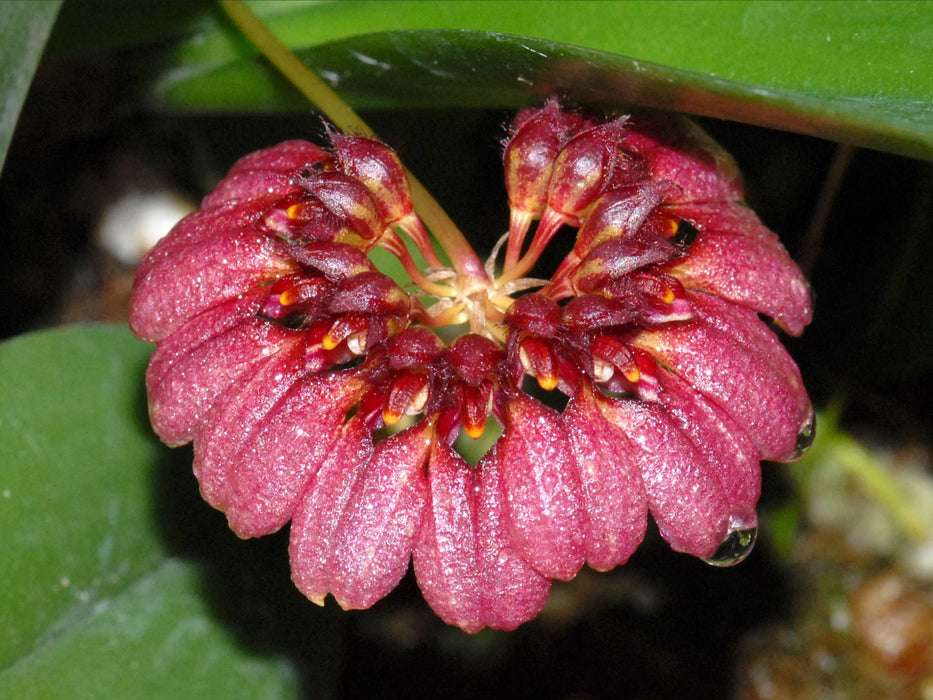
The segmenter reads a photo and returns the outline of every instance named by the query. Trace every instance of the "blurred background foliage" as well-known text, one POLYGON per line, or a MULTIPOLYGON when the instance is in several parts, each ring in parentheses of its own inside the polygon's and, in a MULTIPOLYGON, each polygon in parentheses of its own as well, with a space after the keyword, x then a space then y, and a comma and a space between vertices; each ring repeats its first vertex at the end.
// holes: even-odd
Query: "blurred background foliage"
POLYGON ((167 450, 150 435, 141 376, 150 351, 124 328, 133 261, 120 260, 101 232, 106 215, 126 196, 160 191, 179 203, 198 201, 241 154, 293 137, 320 141, 324 130, 309 104, 264 62, 211 2, 65 2, 0 3, 0 160, 0 206, 6 250, 0 265, 0 422, 0 554, 6 570, 0 593, 0 695, 15 697, 177 696, 286 697, 473 697, 478 694, 555 697, 933 697, 933 503, 929 450, 933 409, 933 293, 929 281, 933 248, 933 7, 927 3, 771 2, 251 2, 275 33, 347 99, 420 177, 481 251, 489 249, 508 222, 498 143, 512 112, 556 93, 581 104, 615 110, 644 107, 691 112, 738 161, 746 178, 748 201, 806 269, 816 298, 816 319, 801 339, 787 339, 823 418, 812 453, 794 467, 766 465, 760 550, 739 567, 723 572, 671 552, 653 535, 625 568, 557 585, 544 614, 515 632, 466 635, 435 620, 411 581, 366 613, 311 606, 290 586, 284 536, 238 542, 198 495, 189 449, 167 450))

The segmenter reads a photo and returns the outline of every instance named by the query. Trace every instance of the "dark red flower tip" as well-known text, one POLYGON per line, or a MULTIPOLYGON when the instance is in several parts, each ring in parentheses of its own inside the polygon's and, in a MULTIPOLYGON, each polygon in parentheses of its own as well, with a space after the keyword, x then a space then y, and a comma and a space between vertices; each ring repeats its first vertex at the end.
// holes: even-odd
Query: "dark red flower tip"
POLYGON ((412 201, 410 188, 405 170, 396 153, 389 146, 370 138, 344 134, 335 130, 330 130, 329 135, 338 167, 346 174, 365 186, 379 205, 380 212, 387 224, 393 225, 414 214, 414 206, 412 201))
POLYGON ((734 162, 692 124, 677 117, 586 118, 552 101, 518 115, 504 146, 505 177, 512 213, 501 269, 495 256, 485 265, 451 232, 434 232, 453 266, 446 269, 414 210, 407 178, 397 155, 381 141, 330 131, 331 150, 293 140, 242 158, 196 212, 179 223, 138 268, 130 321, 138 336, 158 343, 147 374, 151 419, 158 435, 172 446, 194 441, 194 469, 206 501, 225 512, 232 529, 243 538, 265 535, 291 522, 290 554, 295 585, 315 603, 332 594, 344 608, 367 608, 397 585, 411 563, 426 600, 441 618, 468 631, 514 628, 541 610, 553 579, 570 580, 584 564, 604 571, 626 562, 644 537, 649 513, 672 548, 723 566, 741 560, 754 542, 761 459, 794 460, 813 439, 813 413, 798 370, 760 313, 796 335, 812 317, 807 284, 777 238, 741 201, 742 189, 734 162), (526 277, 564 225, 578 230, 550 281, 526 277), (379 246, 398 258, 411 280, 393 280, 378 269, 368 255, 379 246), (490 450, 468 460, 454 448, 485 435, 494 423, 501 431, 490 450), (419 270, 402 236, 418 250, 431 267, 419 270))

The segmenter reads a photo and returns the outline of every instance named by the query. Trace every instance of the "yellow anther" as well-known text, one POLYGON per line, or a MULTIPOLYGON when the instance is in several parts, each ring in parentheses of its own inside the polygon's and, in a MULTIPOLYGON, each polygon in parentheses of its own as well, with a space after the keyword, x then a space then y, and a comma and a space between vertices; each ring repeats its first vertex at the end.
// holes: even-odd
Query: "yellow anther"
POLYGON ((485 429, 485 422, 477 424, 471 425, 464 424, 464 428, 466 432, 471 438, 475 440, 480 438, 483 434, 485 429))
POLYGON ((558 376, 555 374, 546 374, 537 376, 537 380, 542 389, 550 392, 558 386, 558 376))
POLYGON ((395 425, 400 419, 403 415, 387 407, 383 409, 382 415, 384 423, 389 426, 395 425))

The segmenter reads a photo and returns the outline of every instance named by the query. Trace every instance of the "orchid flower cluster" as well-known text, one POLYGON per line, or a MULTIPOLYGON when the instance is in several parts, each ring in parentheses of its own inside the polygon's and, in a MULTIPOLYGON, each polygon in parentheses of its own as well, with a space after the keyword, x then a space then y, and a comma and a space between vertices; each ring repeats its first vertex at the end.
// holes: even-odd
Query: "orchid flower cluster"
POLYGON ((745 204, 735 163, 692 123, 674 116, 586 117, 553 101, 518 113, 504 144, 505 181, 511 212, 508 231, 484 263, 457 230, 427 232, 414 207, 407 176, 395 152, 377 139, 329 131, 330 149, 296 140, 242 157, 202 204, 153 249, 137 271, 130 322, 138 337, 158 343, 147 373, 151 420, 160 438, 171 446, 194 442, 194 469, 204 497, 242 538, 263 536, 291 523, 289 551, 294 584, 319 605, 330 592, 343 608, 367 608, 392 591, 411 565, 425 599, 442 619, 471 633, 486 627, 511 630, 540 612, 553 579, 570 580, 584 564, 603 572, 627 561, 644 537, 649 513, 672 548, 721 565, 739 561, 754 543, 761 460, 793 461, 813 440, 813 412, 797 367, 761 314, 792 335, 800 334, 812 316, 808 285, 778 239, 745 204), (400 283, 379 271, 367 254, 378 246, 396 255, 410 279, 400 283), (568 251, 549 280, 528 277, 549 245, 568 251), (502 432, 473 464, 455 446, 497 430, 502 432))

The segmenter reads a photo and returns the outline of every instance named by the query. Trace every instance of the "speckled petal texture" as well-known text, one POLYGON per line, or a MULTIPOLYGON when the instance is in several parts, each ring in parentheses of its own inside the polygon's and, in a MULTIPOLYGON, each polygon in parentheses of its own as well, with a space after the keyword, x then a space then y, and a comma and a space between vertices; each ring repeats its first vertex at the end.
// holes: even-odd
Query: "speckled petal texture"
POLYGON ((767 321, 795 336, 812 320, 809 287, 776 235, 742 202, 743 187, 735 162, 693 124, 676 115, 591 115, 565 109, 553 98, 542 107, 519 112, 502 146, 510 230, 491 261, 484 264, 454 229, 426 232, 398 155, 382 141, 329 129, 330 149, 294 139, 242 157, 196 211, 178 223, 138 267, 129 322, 137 336, 157 344, 146 377, 152 427, 167 445, 194 444, 194 471, 206 502, 223 512, 239 537, 260 537, 288 526, 292 581, 305 596, 321 606, 330 595, 344 608, 368 608, 390 592, 411 568, 427 603, 442 620, 473 634, 486 627, 508 631, 534 618, 544 606, 553 580, 570 581, 584 565, 604 572, 629 561, 652 522, 672 548, 722 566, 742 560, 754 540, 763 460, 793 460, 813 441, 813 412, 799 372, 767 321), (548 281, 528 277, 553 239, 567 251, 548 281), (376 247, 398 259, 396 279, 384 274, 369 257, 376 247), (500 430, 484 454, 459 453, 458 446, 479 441, 494 423, 500 430), (431 266, 419 271, 412 249, 431 266))

